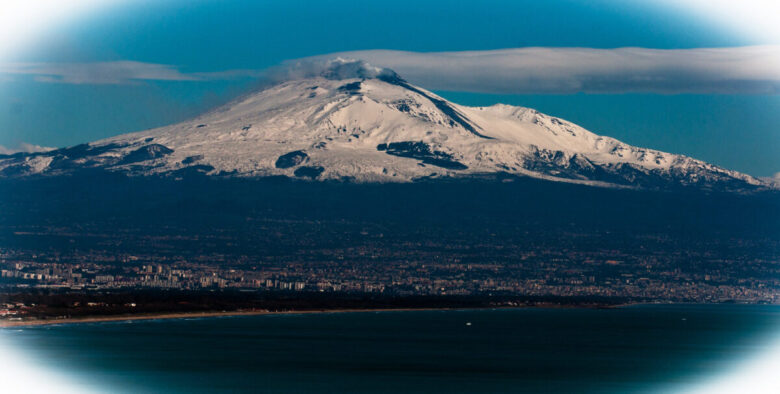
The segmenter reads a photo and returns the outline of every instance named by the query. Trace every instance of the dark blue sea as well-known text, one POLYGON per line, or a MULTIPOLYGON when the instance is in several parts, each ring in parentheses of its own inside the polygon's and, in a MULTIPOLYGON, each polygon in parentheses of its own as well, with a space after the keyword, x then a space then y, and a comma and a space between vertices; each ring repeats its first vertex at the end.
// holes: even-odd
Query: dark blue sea
POLYGON ((295 314, 75 324, 0 329, 0 342, 44 371, 54 372, 96 392, 140 393, 624 393, 678 392, 740 369, 741 364, 770 352, 780 333, 780 307, 737 305, 641 305, 612 309, 523 309, 295 314))

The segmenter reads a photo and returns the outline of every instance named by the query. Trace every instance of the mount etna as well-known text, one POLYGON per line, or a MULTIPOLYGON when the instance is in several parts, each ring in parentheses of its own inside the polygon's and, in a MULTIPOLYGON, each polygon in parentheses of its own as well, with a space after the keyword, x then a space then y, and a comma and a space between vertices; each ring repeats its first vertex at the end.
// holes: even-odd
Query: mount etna
POLYGON ((186 122, 53 151, 0 157, 0 177, 56 176, 72 174, 87 169, 98 169, 135 176, 163 175, 175 178, 197 173, 213 176, 255 178, 278 176, 316 180, 333 180, 365 183, 412 182, 424 179, 465 179, 475 177, 528 177, 609 187, 663 189, 683 186, 714 190, 749 191, 769 189, 771 185, 753 177, 684 156, 631 146, 612 138, 597 135, 569 122, 526 108, 498 104, 490 107, 468 107, 455 104, 421 88, 409 84, 391 70, 376 68, 362 62, 337 59, 328 62, 318 73, 273 85, 186 122))

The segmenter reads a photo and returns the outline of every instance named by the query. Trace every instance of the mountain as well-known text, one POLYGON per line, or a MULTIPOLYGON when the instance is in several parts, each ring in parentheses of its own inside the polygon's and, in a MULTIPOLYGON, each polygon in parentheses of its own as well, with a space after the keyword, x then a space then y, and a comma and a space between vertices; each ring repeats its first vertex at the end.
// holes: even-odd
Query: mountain
POLYGON ((467 107, 450 102, 424 89, 412 85, 390 70, 373 67, 363 62, 335 59, 315 73, 283 82, 248 95, 191 120, 169 126, 119 136, 91 143, 46 152, 0 156, 0 178, 67 175, 91 168, 135 176, 156 175, 177 178, 196 175, 258 178, 280 176, 313 180, 338 180, 362 183, 412 182, 425 179, 462 179, 492 177, 510 180, 520 176, 601 186, 661 189, 684 186, 708 189, 743 191, 774 188, 770 183, 688 157, 632 146, 612 138, 597 135, 570 122, 527 108, 499 104, 488 107, 467 107))

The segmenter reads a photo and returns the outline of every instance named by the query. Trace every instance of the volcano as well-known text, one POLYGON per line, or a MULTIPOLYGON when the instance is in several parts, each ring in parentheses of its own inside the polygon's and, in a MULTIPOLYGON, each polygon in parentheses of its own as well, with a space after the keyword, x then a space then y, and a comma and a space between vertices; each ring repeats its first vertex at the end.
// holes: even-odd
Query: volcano
POLYGON ((362 61, 333 59, 316 74, 274 84, 185 122, 47 152, 0 156, 0 177, 12 178, 67 175, 95 169, 135 176, 158 176, 178 178, 192 176, 260 178, 282 176, 310 181, 344 181, 362 183, 413 182, 434 179, 463 179, 493 177, 504 181, 524 177, 605 187, 661 189, 675 187, 743 191, 773 188, 770 184, 756 178, 685 156, 632 146, 612 138, 595 134, 575 124, 528 108, 499 104, 487 107, 470 107, 456 104, 408 82, 391 70, 374 67, 362 61))

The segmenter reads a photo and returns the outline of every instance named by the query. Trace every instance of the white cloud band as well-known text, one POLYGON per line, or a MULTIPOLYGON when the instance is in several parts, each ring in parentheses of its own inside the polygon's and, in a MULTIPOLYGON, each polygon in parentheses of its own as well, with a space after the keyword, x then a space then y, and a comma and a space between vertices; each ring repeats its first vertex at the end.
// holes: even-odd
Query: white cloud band
MULTIPOLYGON (((629 92, 727 94, 780 94, 780 46, 749 46, 728 48, 664 49, 630 48, 605 49, 583 48, 550 48, 536 47, 482 51, 442 52, 423 53, 386 50, 353 51, 318 56, 287 62, 286 72, 292 75, 306 69, 306 62, 316 64, 335 57, 364 60, 373 65, 394 70, 409 82, 433 90, 441 90, 515 94, 534 93, 568 94, 573 93, 625 93, 629 92)), ((232 70, 213 72, 186 73, 171 65, 126 61, 89 63, 24 63, 0 64, 0 75, 32 75, 37 81, 78 84, 125 84, 148 80, 171 81, 202 81, 265 77, 273 79, 280 70, 232 70)))
POLYGON ((583 48, 548 48, 536 47, 483 51, 443 52, 424 53, 384 50, 353 51, 319 56, 312 59, 335 56, 365 60, 373 65, 392 69, 410 82, 429 89, 491 93, 613 93, 638 92, 669 93, 780 94, 780 46, 749 46, 728 48, 666 49, 629 48, 605 49, 583 48))
POLYGON ((260 72, 252 70, 232 70, 212 72, 185 73, 170 65, 138 62, 134 61, 114 61, 110 62, 78 63, 22 63, 0 64, 0 74, 10 74, 33 75, 36 81, 43 82, 78 84, 128 84, 146 80, 169 81, 198 81, 221 80, 262 76, 260 72))

